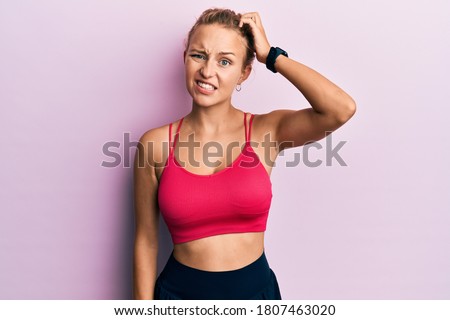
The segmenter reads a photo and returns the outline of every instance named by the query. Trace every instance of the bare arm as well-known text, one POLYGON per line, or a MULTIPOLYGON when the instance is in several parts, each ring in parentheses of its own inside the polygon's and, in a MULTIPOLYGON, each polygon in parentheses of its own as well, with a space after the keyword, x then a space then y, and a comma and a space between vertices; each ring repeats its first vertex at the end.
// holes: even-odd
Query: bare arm
MULTIPOLYGON (((312 107, 299 110, 275 110, 265 115, 265 124, 271 132, 275 132, 275 139, 280 145, 280 151, 287 148, 296 147, 325 137, 325 133, 333 131, 340 127, 352 117, 356 110, 356 105, 353 99, 339 87, 316 71, 290 58, 280 55, 275 62, 275 67, 277 71, 293 84, 308 101, 312 107)), ((256 55, 259 62, 265 63, 270 49, 270 45, 267 39, 258 13, 249 13, 243 16, 241 23, 248 23, 252 28, 255 37, 256 55)))
POLYGON ((356 111, 356 105, 351 97, 336 85, 314 70, 298 62, 283 56, 279 56, 276 61, 275 66, 278 72, 287 78, 305 97, 311 103, 311 108, 296 110, 276 110, 270 113, 270 121, 275 129, 275 138, 278 143, 283 143, 281 149, 300 146, 308 142, 319 140, 325 137, 325 133, 334 131, 350 119, 356 111))
POLYGON ((133 269, 134 295, 134 299, 153 299, 153 294, 157 273, 158 232, 159 211, 157 197, 158 182, 155 173, 153 160, 153 149, 151 144, 147 143, 151 137, 151 130, 141 138, 136 153, 134 165, 134 196, 135 218, 135 230, 134 253, 133 269))

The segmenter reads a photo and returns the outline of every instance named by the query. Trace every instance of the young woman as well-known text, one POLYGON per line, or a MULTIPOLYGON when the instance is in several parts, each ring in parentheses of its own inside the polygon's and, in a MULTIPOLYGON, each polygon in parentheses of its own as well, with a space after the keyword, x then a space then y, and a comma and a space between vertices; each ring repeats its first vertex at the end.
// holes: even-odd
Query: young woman
POLYGON ((326 132, 335 130, 351 118, 355 111, 355 103, 349 95, 317 72, 290 58, 284 50, 271 47, 265 33, 260 16, 257 12, 241 14, 225 9, 209 9, 203 13, 189 32, 184 57, 186 87, 192 98, 192 111, 173 123, 149 130, 141 137, 135 163, 134 175, 136 226, 134 256, 134 294, 136 299, 282 299, 275 274, 269 266, 264 253, 264 234, 272 197, 270 177, 272 166, 277 156, 283 149, 301 146, 306 143, 324 138, 326 132), (250 114, 233 106, 232 95, 250 75, 255 54, 258 62, 289 80, 310 103, 312 108, 297 110, 277 110, 264 114, 250 114), (174 244, 174 249, 164 269, 157 279, 158 226, 159 210, 167 224, 174 244))

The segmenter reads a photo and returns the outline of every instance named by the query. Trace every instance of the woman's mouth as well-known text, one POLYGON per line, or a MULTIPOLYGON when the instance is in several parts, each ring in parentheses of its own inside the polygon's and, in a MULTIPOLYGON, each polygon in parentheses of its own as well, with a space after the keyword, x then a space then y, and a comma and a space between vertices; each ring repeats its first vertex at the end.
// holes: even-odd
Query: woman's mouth
POLYGON ((212 92, 216 89, 213 85, 197 80, 196 83, 200 88, 208 92, 212 92))

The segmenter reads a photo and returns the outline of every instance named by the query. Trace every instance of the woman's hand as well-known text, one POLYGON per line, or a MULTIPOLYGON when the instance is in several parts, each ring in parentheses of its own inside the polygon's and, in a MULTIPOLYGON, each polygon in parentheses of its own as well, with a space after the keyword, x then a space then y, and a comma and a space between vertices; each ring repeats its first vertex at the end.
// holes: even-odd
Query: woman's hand
POLYGON ((246 13, 242 15, 239 27, 242 27, 244 23, 248 24, 251 28, 255 41, 256 57, 258 61, 265 64, 269 52, 271 47, 267 39, 259 14, 256 12, 252 12, 250 13, 246 13))

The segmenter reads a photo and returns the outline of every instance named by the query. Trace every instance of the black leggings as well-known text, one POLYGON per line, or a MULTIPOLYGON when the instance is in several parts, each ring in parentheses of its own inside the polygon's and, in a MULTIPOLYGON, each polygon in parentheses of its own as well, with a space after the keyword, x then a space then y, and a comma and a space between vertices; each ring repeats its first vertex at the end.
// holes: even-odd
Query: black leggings
POLYGON ((282 300, 281 295, 276 277, 273 271, 270 269, 264 253, 254 262, 240 269, 228 271, 204 271, 187 266, 177 261, 174 257, 172 252, 163 270, 155 282, 154 299, 159 300, 206 300, 210 299, 217 300, 282 300))

